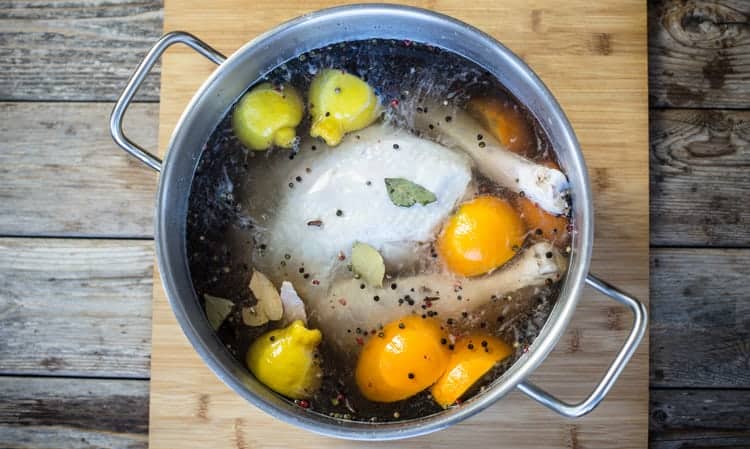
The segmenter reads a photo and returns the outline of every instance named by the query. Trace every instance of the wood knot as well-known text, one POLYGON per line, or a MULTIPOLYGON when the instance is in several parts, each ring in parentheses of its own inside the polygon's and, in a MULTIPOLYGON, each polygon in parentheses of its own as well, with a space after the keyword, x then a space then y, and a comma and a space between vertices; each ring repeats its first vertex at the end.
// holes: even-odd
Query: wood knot
POLYGON ((65 362, 62 358, 51 356, 52 357, 47 357, 41 360, 40 365, 50 371, 56 371, 61 369, 65 366, 65 362))
POLYGON ((566 445, 567 448, 572 449, 577 449, 581 447, 579 442, 577 425, 572 424, 567 426, 566 445))
POLYGON ((623 330, 623 325, 622 320, 623 310, 618 307, 612 307, 607 309, 607 325, 608 329, 617 331, 618 330, 623 330))
POLYGON ((203 420, 208 420, 208 411, 210 400, 209 394, 201 394, 198 400, 198 404, 196 414, 197 417, 203 420))
POLYGON ((543 10, 536 9, 531 11, 531 27, 534 32, 543 32, 543 25, 542 21, 543 17, 543 10))
POLYGON ((666 422, 668 418, 668 416, 666 412, 662 410, 657 408, 657 409, 653 410, 651 416, 653 420, 657 423, 662 424, 666 422))
POLYGON ((737 122, 731 117, 722 112, 712 111, 701 111, 696 118, 696 123, 700 128, 700 133, 688 142, 685 147, 688 156, 695 158, 713 158, 738 154, 741 149, 748 146, 746 131, 747 122, 737 122))
POLYGON ((606 56, 612 54, 612 39, 610 33, 594 33, 591 44, 592 49, 595 54, 605 55, 606 56))
POLYGON ((233 423, 234 437, 234 441, 236 449, 249 449, 249 445, 247 443, 245 439, 244 430, 243 432, 244 423, 241 418, 236 418, 233 423))
POLYGON ((729 48, 742 38, 746 31, 747 15, 742 12, 717 3, 699 2, 695 0, 683 2, 670 2, 670 6, 662 12, 661 25, 672 38, 684 46, 707 49, 729 48))
POLYGON ((575 328, 572 334, 570 339, 568 348, 568 352, 573 353, 580 351, 580 341, 581 333, 579 328, 575 328))
POLYGON ((735 72, 732 66, 730 57, 725 52, 719 51, 715 57, 710 61, 706 63, 702 69, 703 76, 709 83, 711 89, 721 89, 724 85, 727 74, 734 74, 735 72))
POLYGON ((592 169, 592 175, 594 187, 596 192, 599 193, 603 192, 608 189, 611 185, 611 178, 608 172, 608 169, 603 167, 597 167, 592 169))

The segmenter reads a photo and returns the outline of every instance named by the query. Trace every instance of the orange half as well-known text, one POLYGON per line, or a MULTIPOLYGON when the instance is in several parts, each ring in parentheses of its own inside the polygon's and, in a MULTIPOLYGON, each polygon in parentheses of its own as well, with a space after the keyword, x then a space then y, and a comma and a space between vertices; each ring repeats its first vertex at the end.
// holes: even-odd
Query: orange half
POLYGON ((355 373, 355 380, 361 392, 367 399, 377 402, 394 402, 408 398, 426 389, 436 381, 445 371, 449 356, 447 348, 440 340, 445 338, 438 322, 433 319, 411 315, 390 323, 377 335, 372 336, 366 343, 359 357, 355 373))
POLYGON ((512 352, 512 348, 502 340, 487 333, 478 333, 460 339, 455 343, 455 348, 450 357, 446 371, 431 388, 431 393, 435 401, 444 408, 453 404, 490 370, 499 362, 509 356, 512 352))
POLYGON ((481 196, 460 206, 456 213, 448 219, 447 223, 438 238, 437 247, 443 261, 450 271, 465 276, 474 276, 484 274, 497 268, 509 261, 521 247, 525 236, 525 226, 519 214, 509 202, 503 199, 491 196, 481 196))

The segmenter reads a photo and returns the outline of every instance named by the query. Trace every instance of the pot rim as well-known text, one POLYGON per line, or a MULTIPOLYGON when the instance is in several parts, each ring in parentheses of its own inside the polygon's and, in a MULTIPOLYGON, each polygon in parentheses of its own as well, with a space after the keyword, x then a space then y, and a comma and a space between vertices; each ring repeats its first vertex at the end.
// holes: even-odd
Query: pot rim
MULTIPOLYGON (((160 176, 155 214, 155 243, 160 275, 168 300, 178 322, 192 346, 217 377, 250 403, 279 420, 322 435, 353 440, 393 440, 414 437, 438 431, 472 416, 493 404, 512 390, 535 370, 554 348, 565 330, 574 312, 588 273, 593 243, 593 207, 587 171, 581 150, 573 129, 558 102, 536 74, 515 54, 499 42, 479 29, 446 15, 415 7, 385 4, 355 4, 324 9, 303 15, 281 24, 246 43, 214 70, 192 97, 173 130, 160 176), (492 51, 499 61, 523 76, 555 115, 552 119, 561 127, 564 147, 572 153, 573 167, 565 167, 567 172, 576 171, 583 187, 575 192, 578 214, 570 263, 558 300, 540 333, 529 348, 528 352, 522 356, 484 392, 473 397, 458 407, 417 419, 383 423, 340 421, 324 415, 310 412, 283 401, 275 400, 250 389, 261 385, 254 381, 252 386, 244 384, 236 371, 226 366, 225 357, 221 357, 209 348, 207 343, 189 317, 182 299, 177 295, 178 287, 173 271, 176 264, 182 264, 180 268, 189 271, 185 260, 179 261, 168 251, 164 236, 170 232, 170 221, 163 213, 168 202, 167 187, 179 181, 171 169, 179 151, 173 150, 179 143, 180 133, 192 111, 214 83, 240 59, 242 55, 257 46, 267 45, 275 36, 292 31, 296 27, 319 21, 345 20, 353 15, 360 15, 404 18, 438 25, 457 34, 466 35, 492 51)), ((491 67, 480 65, 494 74, 491 67)), ((199 301, 193 291, 193 301, 199 301)))

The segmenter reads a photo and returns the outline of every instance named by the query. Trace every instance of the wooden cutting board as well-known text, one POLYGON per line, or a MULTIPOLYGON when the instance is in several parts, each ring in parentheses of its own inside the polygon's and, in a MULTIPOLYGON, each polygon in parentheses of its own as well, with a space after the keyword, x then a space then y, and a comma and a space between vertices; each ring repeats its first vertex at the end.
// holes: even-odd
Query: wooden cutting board
MULTIPOLYGON (((593 185, 596 219, 593 272, 648 302, 648 260, 648 140, 646 2, 639 0, 470 0, 427 0, 408 3, 448 14, 488 32, 522 57, 535 70, 554 93, 571 120, 583 147, 593 185)), ((172 449, 385 447, 385 443, 356 443, 320 437, 279 422, 242 400, 211 373, 185 339, 168 305, 157 273, 154 278, 152 365, 150 414, 150 442, 152 449, 172 449)), ((580 420, 565 420, 515 391, 487 410, 457 426, 435 434, 397 443, 404 448, 506 447, 511 448, 642 448, 647 446, 648 422, 648 341, 647 337, 610 394, 598 409, 580 420)), ((625 338, 631 319, 625 309, 587 289, 571 324, 556 348, 531 379, 567 400, 577 400, 589 392, 625 338)), ((165 0, 164 31, 181 30, 192 32, 227 55, 249 40, 281 22, 304 13, 333 5, 324 1, 217 0, 210 2, 165 0)), ((174 48, 164 56, 162 68, 159 145, 163 152, 176 121, 195 91, 215 67, 186 48, 174 48)))

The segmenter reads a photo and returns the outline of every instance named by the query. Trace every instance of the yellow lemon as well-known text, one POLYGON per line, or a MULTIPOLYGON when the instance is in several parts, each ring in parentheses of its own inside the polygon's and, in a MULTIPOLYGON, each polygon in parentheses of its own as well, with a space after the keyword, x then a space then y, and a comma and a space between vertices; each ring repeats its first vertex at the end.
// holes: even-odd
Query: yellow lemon
POLYGON ((311 83, 309 94, 309 107, 312 117, 312 125, 310 131, 311 137, 320 137, 330 146, 338 145, 346 133, 367 127, 376 119, 380 111, 378 98, 371 86, 361 79, 342 70, 326 69, 318 73, 311 83))
POLYGON ((265 150, 274 145, 285 148, 291 148, 296 137, 295 129, 302 120, 304 106, 302 98, 292 86, 285 84, 275 88, 271 83, 262 83, 251 90, 242 97, 235 107, 232 118, 233 131, 239 140, 247 147, 254 150, 265 150))
POLYGON ((322 339, 321 333, 318 329, 308 330, 301 321, 297 320, 285 328, 271 331, 262 335, 251 344, 246 357, 246 363, 248 368, 258 380, 276 392, 293 399, 302 399, 311 397, 320 386, 322 375, 322 370, 315 355, 316 349, 322 339))

